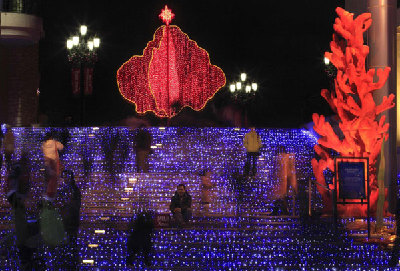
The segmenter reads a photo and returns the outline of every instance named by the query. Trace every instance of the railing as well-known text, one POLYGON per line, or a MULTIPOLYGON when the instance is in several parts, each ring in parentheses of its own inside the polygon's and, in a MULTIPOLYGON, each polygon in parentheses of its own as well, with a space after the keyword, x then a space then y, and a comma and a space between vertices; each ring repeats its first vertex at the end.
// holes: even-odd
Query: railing
POLYGON ((309 216, 312 216, 313 206, 312 207, 312 202, 313 194, 315 198, 317 185, 322 187, 323 188, 328 191, 330 191, 330 188, 327 186, 322 185, 314 180, 313 181, 310 177, 308 180, 308 212, 309 216))
POLYGON ((0 0, 0 12, 21 13, 25 14, 40 15, 41 11, 41 0, 0 0))
POLYGON ((300 207, 300 216, 312 216, 315 209, 315 203, 317 195, 317 186, 320 186, 325 189, 329 191, 329 187, 321 185, 310 177, 308 178, 300 179, 298 180, 299 190, 298 194, 300 207), (313 204, 314 201, 314 206, 313 204))

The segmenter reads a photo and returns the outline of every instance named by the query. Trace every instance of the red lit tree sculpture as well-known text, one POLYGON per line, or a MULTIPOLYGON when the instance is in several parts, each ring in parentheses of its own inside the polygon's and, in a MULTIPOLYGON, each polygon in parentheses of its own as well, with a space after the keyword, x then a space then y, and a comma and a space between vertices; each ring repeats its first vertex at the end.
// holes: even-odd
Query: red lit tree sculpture
POLYGON ((158 117, 174 117, 185 105, 196 110, 201 110, 217 91, 225 85, 226 80, 223 71, 218 67, 211 64, 208 52, 201 48, 176 26, 168 25, 175 16, 166 5, 159 17, 167 24, 157 28, 152 41, 148 43, 141 56, 134 56, 121 66, 117 73, 117 80, 120 92, 123 97, 136 105, 136 111, 141 114, 152 110, 158 117))
MULTIPOLYGON (((312 167, 318 183, 325 185, 324 170, 329 169, 334 171, 334 162, 329 149, 334 150, 342 156, 359 157, 368 157, 370 177, 369 182, 371 190, 370 198, 372 211, 376 210, 376 202, 378 195, 376 170, 376 163, 383 140, 387 140, 389 124, 385 122, 385 116, 378 117, 383 112, 395 106, 393 93, 388 97, 384 97, 381 104, 377 105, 373 98, 372 92, 382 87, 388 78, 390 67, 377 70, 376 74, 379 79, 374 83, 375 68, 366 71, 365 60, 369 52, 369 47, 363 44, 363 34, 372 24, 371 14, 365 13, 354 19, 352 14, 339 7, 335 10, 338 14, 333 27, 336 32, 333 36, 333 40, 330 44, 331 52, 326 52, 325 55, 337 69, 337 74, 334 82, 335 91, 330 92, 326 89, 321 90, 321 95, 326 99, 330 106, 337 115, 339 122, 339 127, 343 134, 339 137, 334 131, 323 115, 313 114, 314 129, 321 137, 314 148, 320 159, 312 159, 312 167)), ((366 205, 348 205, 344 207, 340 204, 337 209, 341 215, 362 216, 366 214, 366 205)), ((321 187, 317 186, 322 197, 327 212, 333 205, 329 193, 321 187)))

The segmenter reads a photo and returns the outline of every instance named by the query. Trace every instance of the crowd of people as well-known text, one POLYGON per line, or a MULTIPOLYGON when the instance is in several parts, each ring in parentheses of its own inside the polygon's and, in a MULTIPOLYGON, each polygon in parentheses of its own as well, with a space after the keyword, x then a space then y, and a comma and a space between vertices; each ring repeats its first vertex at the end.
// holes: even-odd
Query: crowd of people
MULTIPOLYGON (((2 159, 4 152, 6 171, 6 182, 4 186, 4 193, 11 207, 15 225, 16 246, 19 254, 21 270, 45 270, 43 261, 38 256, 38 252, 44 244, 52 247, 61 245, 68 247, 70 258, 66 263, 66 267, 70 266, 72 270, 76 270, 78 253, 77 246, 77 239, 80 219, 81 193, 75 182, 73 171, 63 169, 59 157, 59 151, 63 149, 63 144, 56 140, 51 133, 46 133, 42 146, 45 169, 43 194, 28 214, 27 210, 26 201, 31 188, 30 176, 31 172, 28 152, 22 151, 19 160, 13 160, 15 149, 15 137, 10 126, 6 125, 6 134, 0 133, 0 147, 3 151, 0 155, 2 159)), ((4 160, 0 159, 0 169, 4 160)))
MULTIPOLYGON (((77 263, 78 252, 76 247, 80 218, 81 194, 74 178, 74 173, 70 170, 65 170, 60 161, 59 152, 64 149, 64 145, 56 139, 52 133, 46 133, 41 147, 43 154, 45 171, 42 197, 38 203, 39 213, 33 223, 27 221, 26 214, 25 200, 30 189, 30 177, 29 158, 27 153, 23 152, 18 161, 12 161, 15 149, 15 139, 11 127, 7 125, 5 134, 0 130, 0 147, 3 151, 7 174, 7 184, 5 188, 5 194, 12 208, 15 220, 17 244, 20 255, 22 270, 31 270, 35 262, 33 256, 40 242, 32 246, 32 240, 40 240, 50 246, 69 245, 74 259, 68 263, 77 263)), ((137 214, 135 221, 131 226, 127 244, 128 252, 127 263, 130 264, 138 253, 143 253, 145 265, 150 265, 151 237, 154 227, 154 223, 149 212, 137 214)), ((280 147, 277 157, 279 187, 274 204, 272 215, 288 215, 286 200, 289 185, 296 193, 297 189, 294 154, 287 153, 284 147, 280 147)), ((186 189, 185 184, 179 184, 171 200, 169 207, 173 218, 173 225, 179 228, 189 227, 192 216, 192 197, 186 189)), ((253 178, 257 173, 257 162, 262 146, 261 138, 252 126, 250 130, 244 137, 243 144, 247 154, 243 173, 244 177, 253 178)), ((151 134, 141 126, 135 136, 136 166, 136 172, 149 172, 148 158, 151 153, 151 134)), ((209 212, 209 207, 212 202, 212 190, 215 186, 212 181, 212 170, 204 170, 200 175, 201 200, 200 204, 201 213, 207 216, 209 212)), ((3 163, 3 155, 0 154, 0 169, 3 163)), ((72 265, 72 269, 77 267, 72 265)))

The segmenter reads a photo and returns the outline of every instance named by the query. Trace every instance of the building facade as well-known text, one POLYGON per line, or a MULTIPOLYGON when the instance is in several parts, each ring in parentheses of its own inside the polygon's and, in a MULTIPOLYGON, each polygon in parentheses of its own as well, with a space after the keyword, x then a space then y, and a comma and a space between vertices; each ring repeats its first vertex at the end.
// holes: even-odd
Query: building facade
POLYGON ((0 107, 0 123, 7 123, 13 126, 28 126, 37 122, 38 100, 40 75, 39 72, 39 41, 44 35, 42 19, 39 16, 40 1, 34 0, 0 0, 0 107))

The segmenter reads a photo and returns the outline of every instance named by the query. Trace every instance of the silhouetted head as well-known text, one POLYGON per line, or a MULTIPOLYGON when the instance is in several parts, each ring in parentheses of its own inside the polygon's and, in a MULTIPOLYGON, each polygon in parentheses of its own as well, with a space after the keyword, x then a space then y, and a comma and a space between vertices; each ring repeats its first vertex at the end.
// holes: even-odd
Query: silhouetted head
POLYGON ((182 197, 185 193, 186 192, 185 185, 183 184, 179 184, 177 187, 177 191, 178 195, 182 197))
POLYGON ((147 233, 150 234, 154 227, 153 218, 152 212, 146 211, 138 214, 135 219, 133 225, 133 229, 137 231, 141 231, 142 235, 143 234, 147 233))
POLYGON ((46 141, 54 138, 52 132, 48 132, 45 134, 44 141, 46 141))

